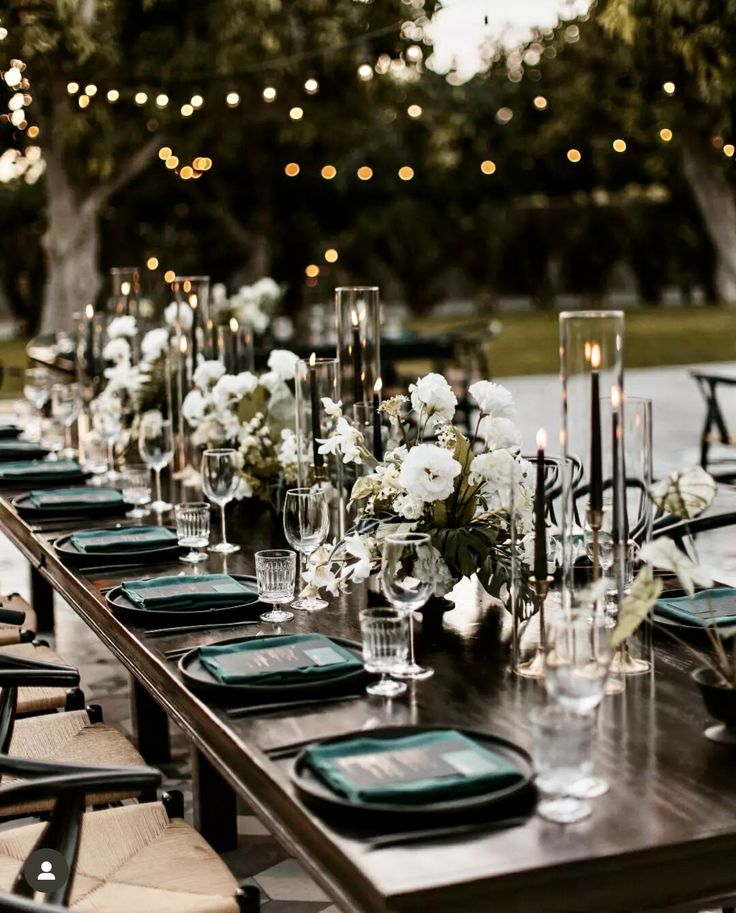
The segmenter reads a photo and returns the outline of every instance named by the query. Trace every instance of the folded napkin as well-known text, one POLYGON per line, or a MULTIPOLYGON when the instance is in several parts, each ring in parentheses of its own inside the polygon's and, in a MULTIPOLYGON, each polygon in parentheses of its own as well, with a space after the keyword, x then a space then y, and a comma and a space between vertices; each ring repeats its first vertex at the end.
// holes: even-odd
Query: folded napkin
POLYGON ((122 584, 123 591, 136 606, 145 609, 152 609, 168 611, 184 611, 202 608, 224 607, 257 601, 257 594, 253 588, 225 574, 214 574, 193 577, 169 576, 143 581, 127 581, 122 584))
POLYGON ((0 424, 0 438, 4 439, 17 438, 20 434, 22 430, 19 426, 12 424, 0 424))
POLYGON ((13 440, 0 439, 0 459, 11 459, 17 457, 44 457, 48 452, 47 448, 36 442, 11 439, 13 440))
POLYGON ((713 626, 728 626, 736 624, 736 588, 715 588, 701 591, 692 596, 685 596, 672 598, 662 597, 656 604, 656 612, 664 617, 690 625, 713 626))
POLYGON ((343 646, 320 634, 300 634, 275 637, 263 638, 227 645, 202 647, 199 651, 200 661, 218 681, 228 684, 285 685, 323 678, 330 678, 344 673, 361 669, 363 665, 362 661, 343 646))
POLYGON ((71 542, 78 551, 85 553, 95 553, 139 551, 149 548, 177 544, 177 537, 175 533, 164 527, 148 526, 106 530, 100 529, 74 533, 71 537, 71 542))
POLYGON ((95 506, 114 506, 123 503, 121 490, 109 488, 69 487, 65 488, 31 491, 29 498, 30 502, 37 508, 69 508, 95 506))
POLYGON ((61 477, 81 474, 82 470, 79 464, 73 461, 60 460, 56 461, 25 460, 16 462, 0 463, 0 480, 22 479, 27 476, 39 479, 61 477))
POLYGON ((318 744, 306 750, 306 763, 313 772, 335 791, 353 801, 404 803, 408 805, 434 801, 449 800, 483 792, 490 788, 503 789, 520 781, 523 775, 507 758, 486 748, 455 730, 437 730, 416 735, 385 739, 372 738, 368 736, 324 745, 318 744))

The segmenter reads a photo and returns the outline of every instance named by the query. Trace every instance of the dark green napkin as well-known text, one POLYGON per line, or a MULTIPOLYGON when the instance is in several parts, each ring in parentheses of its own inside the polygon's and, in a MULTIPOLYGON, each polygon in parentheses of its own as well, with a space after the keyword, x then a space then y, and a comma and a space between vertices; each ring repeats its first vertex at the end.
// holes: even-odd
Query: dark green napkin
POLYGON ((30 493, 29 500, 37 508, 55 508, 59 509, 94 506, 114 506, 124 503, 120 489, 80 487, 74 487, 34 491, 30 493))
POLYGON ((0 424, 0 438, 3 439, 17 438, 23 430, 18 425, 12 424, 0 424))
POLYGON ((257 593, 253 588, 225 574, 213 574, 197 576, 166 576, 144 581, 125 581, 122 585, 123 591, 137 607, 150 610, 183 611, 205 608, 220 608, 257 601, 257 593))
POLYGON ((0 459, 10 459, 26 457, 31 458, 35 457, 42 458, 48 453, 48 449, 37 442, 18 440, 6 440, 0 439, 0 459))
POLYGON ((0 480, 8 481, 15 479, 22 480, 23 477, 30 476, 37 479, 61 477, 71 475, 79 475, 82 471, 80 465, 73 461, 61 460, 55 461, 25 460, 14 462, 0 463, 0 480))
POLYGON ((523 775, 507 758, 486 748, 455 730, 437 730, 420 734, 380 740, 369 736, 323 745, 318 744, 306 750, 306 763, 313 772, 335 791, 353 801, 402 803, 407 805, 454 799, 483 792, 490 788, 503 789, 520 781, 523 775))
POLYGON ((200 661, 217 680, 226 684, 283 685, 332 677, 362 668, 363 662, 343 646, 320 634, 299 634, 276 637, 260 638, 235 644, 202 647, 199 651, 200 661))
POLYGON ((665 597, 660 599, 656 604, 656 612, 664 617, 690 625, 713 626, 728 626, 736 624, 736 588, 717 588, 700 591, 692 596, 686 596, 670 598, 665 597))
POLYGON ((177 537, 174 532, 164 527, 150 526, 143 526, 121 529, 100 529, 74 533, 71 537, 71 542, 75 548, 84 553, 95 553, 138 551, 153 547, 168 546, 177 544, 177 537))

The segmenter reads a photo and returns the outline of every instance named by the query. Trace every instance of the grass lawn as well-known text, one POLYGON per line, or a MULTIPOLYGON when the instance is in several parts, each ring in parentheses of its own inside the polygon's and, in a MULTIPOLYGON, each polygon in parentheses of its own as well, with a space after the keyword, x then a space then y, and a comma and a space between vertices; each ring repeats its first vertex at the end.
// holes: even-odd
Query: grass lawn
POLYGON ((10 376, 10 369, 17 369, 21 370, 28 366, 25 350, 27 339, 23 338, 0 339, 0 363, 4 367, 5 372, 0 390, 0 397, 16 396, 22 391, 23 381, 22 376, 10 376))
MULTIPOLYGON (((626 315, 625 354, 627 367, 653 367, 661 365, 690 364, 736 360, 736 308, 705 307, 693 308, 668 308, 629 310, 626 315)), ((490 372, 494 376, 555 373, 559 371, 558 312, 530 312, 498 315, 502 327, 501 335, 486 346, 490 372)), ((418 322, 416 327, 424 331, 448 329, 477 330, 481 338, 493 317, 485 316, 481 318, 435 319, 418 322)))

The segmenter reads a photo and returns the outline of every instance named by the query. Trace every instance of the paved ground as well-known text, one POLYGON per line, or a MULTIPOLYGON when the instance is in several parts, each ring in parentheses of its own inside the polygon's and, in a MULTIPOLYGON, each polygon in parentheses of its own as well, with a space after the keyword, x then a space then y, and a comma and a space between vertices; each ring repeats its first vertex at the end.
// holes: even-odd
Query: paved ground
MULTIPOLYGON (((259 822, 244 809, 239 819, 240 847, 225 857, 238 877, 250 878, 261 888, 267 913, 340 913, 326 895, 278 845, 259 822)), ((654 404, 655 474, 661 474, 674 468, 683 468, 697 463, 699 430, 702 422, 703 406, 694 383, 684 368, 630 371, 627 377, 628 393, 651 396, 654 404)), ((67 606, 57 605, 58 651, 70 662, 79 666, 87 698, 103 705, 106 721, 118 724, 129 731, 127 680, 125 672, 67 606)), ((559 421, 559 381, 555 376, 514 378, 505 382, 516 398, 525 449, 532 450, 537 427, 546 424, 554 441, 559 421)), ((23 558, 7 543, 0 543, 0 592, 17 591, 28 597, 27 569, 23 558)), ((725 536, 712 535, 703 541, 704 550, 723 572, 720 578, 736 585, 736 554, 725 536)), ((181 735, 174 735, 175 760, 166 770, 168 788, 181 788, 187 799, 191 799, 187 745, 181 735)), ((736 405, 731 410, 736 428, 736 405)))

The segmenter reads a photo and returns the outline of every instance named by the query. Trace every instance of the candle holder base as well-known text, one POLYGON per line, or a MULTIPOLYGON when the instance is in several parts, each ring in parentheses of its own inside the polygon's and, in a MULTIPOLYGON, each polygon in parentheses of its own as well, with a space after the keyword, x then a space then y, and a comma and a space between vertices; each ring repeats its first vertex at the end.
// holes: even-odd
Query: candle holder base
POLYGON ((520 677, 534 679, 543 679, 545 675, 545 655, 542 648, 538 647, 533 657, 526 661, 517 664, 514 668, 514 673, 520 677))
POLYGON ((648 660, 632 657, 628 651, 622 650, 617 650, 611 664, 611 673, 621 675, 642 675, 651 671, 653 665, 648 660))

